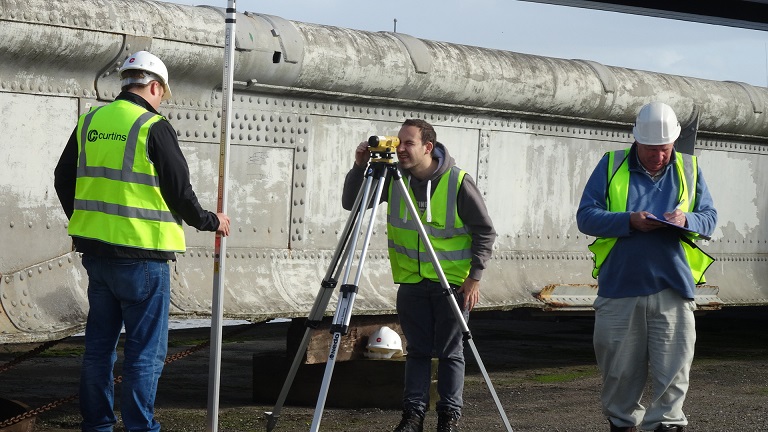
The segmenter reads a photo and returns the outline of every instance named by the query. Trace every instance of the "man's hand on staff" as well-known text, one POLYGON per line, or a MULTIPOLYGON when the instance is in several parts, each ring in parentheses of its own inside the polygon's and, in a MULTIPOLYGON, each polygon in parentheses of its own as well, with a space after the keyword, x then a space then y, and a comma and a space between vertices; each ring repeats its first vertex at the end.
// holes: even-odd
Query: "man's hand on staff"
POLYGON ((216 213, 217 217, 219 220, 219 226, 216 231, 224 236, 228 236, 230 231, 230 218, 226 214, 222 213, 216 213))

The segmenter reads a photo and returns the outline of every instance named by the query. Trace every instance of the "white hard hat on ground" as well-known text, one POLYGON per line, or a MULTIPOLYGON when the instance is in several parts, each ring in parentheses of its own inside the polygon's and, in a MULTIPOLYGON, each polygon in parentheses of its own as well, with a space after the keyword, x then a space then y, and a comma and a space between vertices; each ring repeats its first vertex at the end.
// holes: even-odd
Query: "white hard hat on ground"
POLYGON ((133 84, 147 84, 154 80, 158 81, 164 86, 164 92, 162 100, 166 100, 170 98, 172 94, 168 82, 168 72, 166 67, 162 61, 156 56, 146 51, 139 51, 127 58, 119 70, 119 75, 122 81, 122 86, 133 84), (145 72, 145 78, 122 77, 125 70, 139 70, 145 72))
POLYGON ((385 325, 373 332, 369 337, 367 347, 366 357, 373 358, 384 359, 401 357, 403 354, 401 338, 397 332, 386 326, 385 325))
POLYGON ((664 145, 674 143, 680 135, 681 127, 673 110, 671 107, 661 102, 652 102, 642 107, 637 117, 633 132, 635 140, 640 144, 649 145, 664 145))

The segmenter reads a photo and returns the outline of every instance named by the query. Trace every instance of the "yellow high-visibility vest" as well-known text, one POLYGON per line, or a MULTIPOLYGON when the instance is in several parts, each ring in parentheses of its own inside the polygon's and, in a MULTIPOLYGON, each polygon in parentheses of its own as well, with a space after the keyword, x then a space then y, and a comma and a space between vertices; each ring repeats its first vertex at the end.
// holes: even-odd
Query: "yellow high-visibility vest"
MULTIPOLYGON (((628 156, 630 148, 623 150, 608 152, 608 180, 607 209, 611 212, 626 212, 630 175, 628 164, 628 156)), ((676 160, 674 165, 678 172, 680 197, 680 209, 685 212, 692 212, 696 201, 696 188, 698 169, 696 156, 676 152, 676 160)), ((695 245, 691 236, 681 234, 680 243, 685 253, 695 284, 701 284, 705 283, 704 273, 715 260, 695 245)), ((597 238, 588 248, 593 252, 594 267, 592 273, 593 278, 597 278, 600 268, 607 258, 618 238, 597 238)))
POLYGON ((185 238, 180 217, 170 210, 161 194, 158 175, 147 153, 147 143, 150 127, 163 117, 129 101, 118 100, 105 106, 96 108, 80 117, 77 130, 78 158, 74 211, 68 229, 70 236, 92 239, 115 245, 151 250, 178 252, 185 252, 185 238))
POLYGON ((404 200, 408 199, 415 203, 413 192, 409 189, 407 197, 402 196, 400 190, 394 187, 394 182, 390 182, 388 204, 388 250, 394 281, 398 283, 417 283, 425 278, 434 281, 440 281, 432 263, 431 258, 419 236, 413 217, 419 217, 436 254, 438 262, 450 284, 461 285, 469 274, 472 255, 471 249, 472 237, 458 214, 457 205, 457 197, 465 172, 454 166, 450 171, 441 177, 430 200, 431 221, 427 220, 426 211, 421 215, 413 215, 407 208, 404 200))

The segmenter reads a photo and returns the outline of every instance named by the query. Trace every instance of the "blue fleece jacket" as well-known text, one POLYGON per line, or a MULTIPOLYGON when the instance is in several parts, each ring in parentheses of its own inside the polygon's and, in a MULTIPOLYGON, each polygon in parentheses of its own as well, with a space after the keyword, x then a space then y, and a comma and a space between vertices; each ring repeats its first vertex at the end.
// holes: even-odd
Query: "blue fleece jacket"
MULTIPOLYGON (((650 295, 671 287, 684 298, 693 299, 695 284, 683 250, 680 244, 678 231, 673 228, 661 228, 645 233, 630 228, 630 212, 647 211, 662 219, 665 212, 673 211, 678 204, 679 190, 679 178, 674 163, 676 157, 674 150, 660 178, 655 183, 637 159, 636 145, 633 145, 628 156, 630 179, 626 212, 607 212, 606 196, 608 155, 602 158, 588 180, 577 212, 578 229, 585 234, 597 237, 618 237, 617 241, 600 270, 598 277, 598 296, 612 298, 620 298, 650 295)), ((716 227, 717 215, 709 190, 699 167, 696 188, 696 201, 692 212, 686 214, 687 228, 710 236, 716 227)))

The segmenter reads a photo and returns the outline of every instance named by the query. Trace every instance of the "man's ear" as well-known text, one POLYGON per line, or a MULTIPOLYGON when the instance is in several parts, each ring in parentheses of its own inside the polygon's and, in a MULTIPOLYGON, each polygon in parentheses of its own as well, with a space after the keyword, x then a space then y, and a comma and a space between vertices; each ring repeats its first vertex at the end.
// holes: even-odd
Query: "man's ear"
POLYGON ((430 141, 427 141, 424 145, 427 151, 427 154, 430 154, 434 148, 434 144, 430 141))
POLYGON ((160 95, 160 87, 162 87, 161 83, 157 81, 151 81, 150 86, 151 93, 153 96, 156 95, 160 95))

